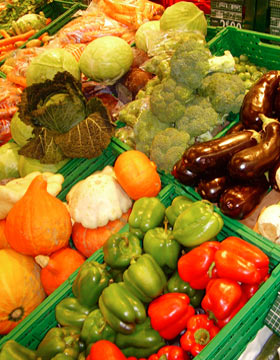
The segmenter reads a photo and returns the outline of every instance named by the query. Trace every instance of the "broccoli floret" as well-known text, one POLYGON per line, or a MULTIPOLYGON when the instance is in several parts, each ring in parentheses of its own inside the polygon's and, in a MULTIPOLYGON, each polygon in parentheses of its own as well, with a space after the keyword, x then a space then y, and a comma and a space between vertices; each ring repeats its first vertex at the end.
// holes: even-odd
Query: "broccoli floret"
POLYGON ((169 172, 171 172, 175 163, 181 158, 189 143, 190 135, 186 132, 173 128, 168 128, 164 130, 159 132, 154 138, 152 142, 151 148, 150 155, 151 160, 155 162, 159 170, 163 170, 169 172))
POLYGON ((161 81, 160 80, 158 77, 155 77, 148 81, 144 88, 139 91, 136 96, 136 99, 142 99, 140 98, 148 97, 151 93, 153 89, 156 85, 160 84, 161 81))
POLYGON ((128 103, 121 109, 118 115, 118 120, 125 123, 130 126, 133 127, 137 121, 137 120, 139 116, 140 112, 148 106, 148 102, 145 98, 142 98, 135 100, 128 103))
POLYGON ((214 73, 209 75, 203 79, 201 87, 198 91, 201 96, 208 97, 214 109, 219 113, 224 114, 228 114, 231 112, 236 114, 239 113, 245 94, 246 89, 244 83, 239 76, 234 74, 218 73, 214 73))
POLYGON ((171 71, 171 75, 176 81, 184 84, 193 89, 199 88, 204 77, 211 72, 223 71, 221 72, 234 72, 235 68, 235 62, 233 57, 229 51, 226 51, 224 56, 218 57, 213 56, 208 48, 204 45, 192 39, 178 46, 170 61, 171 71))
POLYGON ((134 127, 135 141, 136 145, 136 149, 143 152, 148 156, 150 155, 150 149, 154 136, 159 132, 167 128, 168 124, 159 121, 157 117, 148 109, 143 111, 140 115, 136 124, 134 127))
POLYGON ((217 112, 216 112, 207 98, 196 96, 193 101, 187 104, 183 117, 178 120, 175 125, 177 129, 188 132, 192 138, 202 137, 202 134, 209 132, 207 138, 211 136, 211 132, 214 128, 216 126, 220 124, 221 118, 217 112))
POLYGON ((174 79, 170 78, 166 78, 158 85, 154 87, 150 97, 150 105, 152 113, 157 116, 160 121, 168 124, 172 124, 182 117, 184 113, 186 104, 193 99, 193 92, 188 87, 178 84, 174 79))

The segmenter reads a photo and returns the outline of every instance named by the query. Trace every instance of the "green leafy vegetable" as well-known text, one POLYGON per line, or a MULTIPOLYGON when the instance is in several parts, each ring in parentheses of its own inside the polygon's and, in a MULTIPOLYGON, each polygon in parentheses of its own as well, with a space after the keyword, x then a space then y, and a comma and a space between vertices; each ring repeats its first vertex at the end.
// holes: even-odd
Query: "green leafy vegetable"
POLYGON ((66 158, 75 158, 77 157, 90 158, 98 156, 106 148, 114 134, 115 126, 111 121, 110 115, 100 99, 96 98, 92 98, 87 102, 81 90, 81 83, 77 80, 68 72, 56 73, 54 80, 47 80, 43 83, 35 84, 26 88, 22 95, 22 100, 19 106, 19 115, 23 122, 34 127, 33 133, 34 137, 20 150, 20 154, 31 158, 40 160, 41 163, 48 164, 58 163, 66 158))

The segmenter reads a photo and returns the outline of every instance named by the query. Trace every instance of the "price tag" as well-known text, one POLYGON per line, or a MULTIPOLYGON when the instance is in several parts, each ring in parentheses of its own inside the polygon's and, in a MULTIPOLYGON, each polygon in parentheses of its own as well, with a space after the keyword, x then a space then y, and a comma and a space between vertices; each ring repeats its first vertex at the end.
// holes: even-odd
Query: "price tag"
POLYGON ((228 20, 220 19, 220 26, 224 27, 231 26, 236 27, 240 29, 242 28, 242 24, 239 22, 232 20, 228 20))

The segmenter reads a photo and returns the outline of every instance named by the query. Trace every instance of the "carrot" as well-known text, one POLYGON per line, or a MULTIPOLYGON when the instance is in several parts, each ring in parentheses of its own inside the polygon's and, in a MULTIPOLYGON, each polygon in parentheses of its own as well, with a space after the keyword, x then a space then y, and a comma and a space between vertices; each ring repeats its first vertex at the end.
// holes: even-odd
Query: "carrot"
POLYGON ((49 35, 48 32, 45 32, 40 36, 37 38, 42 41, 42 40, 44 36, 48 36, 49 35))
POLYGON ((0 33, 3 37, 5 39, 10 38, 10 36, 7 32, 6 30, 2 29, 0 29, 0 33))
POLYGON ((46 21, 45 25, 46 24, 47 25, 51 23, 52 21, 52 19, 51 18, 47 18, 46 21))
POLYGON ((33 35, 34 35, 36 31, 33 29, 25 33, 18 35, 12 36, 9 38, 5 39, 1 39, 0 42, 0 47, 5 46, 10 44, 14 44, 15 42, 23 40, 27 40, 29 38, 33 35))
POLYGON ((20 75, 16 75, 14 72, 10 71, 7 75, 6 77, 7 79, 8 80, 14 83, 15 84, 22 86, 23 88, 27 87, 26 79, 25 77, 20 75))
POLYGON ((16 112, 17 112, 18 108, 17 106, 11 106, 13 107, 9 107, 5 109, 5 108, 0 109, 0 118, 3 119, 11 119, 16 112))
POLYGON ((14 44, 10 44, 5 46, 0 47, 0 53, 1 53, 13 50, 15 49, 15 45, 14 44))

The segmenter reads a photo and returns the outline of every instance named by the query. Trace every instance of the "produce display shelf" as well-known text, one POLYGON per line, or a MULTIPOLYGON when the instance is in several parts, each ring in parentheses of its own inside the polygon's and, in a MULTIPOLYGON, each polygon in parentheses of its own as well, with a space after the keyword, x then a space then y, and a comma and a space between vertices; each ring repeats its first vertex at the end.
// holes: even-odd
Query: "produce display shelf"
MULTIPOLYGON (((218 360, 227 359, 233 360, 237 359, 244 349, 249 341, 254 337, 256 333, 263 325, 263 320, 276 297, 278 290, 280 279, 280 265, 276 266, 271 254, 267 253, 266 249, 262 249, 270 258, 270 264, 271 276, 261 287, 258 291, 241 310, 228 325, 225 326, 220 332, 204 349, 196 358, 198 360, 208 360, 213 359, 218 360)), ((76 270, 59 288, 48 297, 24 320, 13 330, 0 341, 0 348, 7 340, 12 339, 32 349, 36 348, 48 330, 57 325, 55 317, 55 306, 64 298, 68 296, 72 296, 72 284, 79 270, 76 270)), ((175 196, 184 195, 194 201, 196 200, 195 194, 189 189, 185 189, 175 184, 170 184, 163 188, 158 197, 166 207, 170 205, 175 196)), ((231 224, 225 221, 224 227, 217 237, 219 241, 223 240, 226 236, 241 236, 231 224)), ((86 261, 94 260, 102 264, 103 260, 103 252, 100 248, 86 261)), ((249 242, 255 244, 255 239, 246 234, 243 238, 249 242)), ((117 152, 119 151, 118 147, 113 144, 110 146, 117 152)), ((127 224, 121 231, 129 230, 127 224)))

